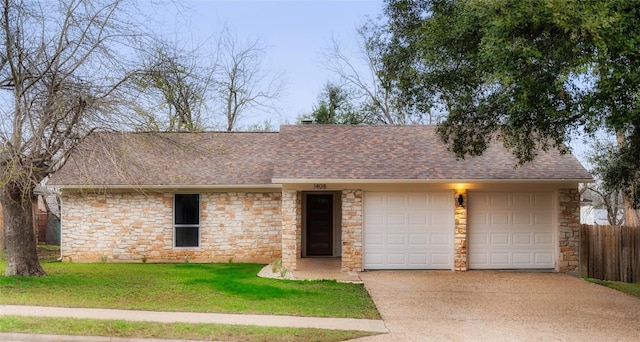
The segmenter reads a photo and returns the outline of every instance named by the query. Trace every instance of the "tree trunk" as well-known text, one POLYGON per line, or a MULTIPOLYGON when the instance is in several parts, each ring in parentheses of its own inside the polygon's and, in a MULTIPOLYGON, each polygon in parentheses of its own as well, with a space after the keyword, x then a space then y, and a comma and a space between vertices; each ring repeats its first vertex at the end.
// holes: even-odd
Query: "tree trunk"
POLYGON ((2 256, 5 251, 6 247, 5 240, 5 236, 4 219, 2 206, 0 201, 0 257, 2 256))
POLYGON ((632 201, 627 195, 624 195, 624 208, 625 226, 633 227, 637 227, 640 226, 640 221, 638 217, 637 210, 634 209, 632 201))
POLYGON ((45 276, 46 274, 39 262, 37 252, 35 231, 34 233, 32 202, 30 196, 24 196, 22 191, 16 189, 7 184, 0 190, 0 199, 4 212, 5 241, 7 250, 7 258, 8 264, 5 273, 6 276, 45 276))
MULTIPOLYGON (((640 220, 638 214, 633 205, 634 201, 630 196, 625 193, 623 195, 624 214, 625 220, 625 225, 631 227, 638 227, 640 224, 640 220)), ((618 147, 621 147, 626 143, 626 138, 623 130, 617 130, 616 133, 616 138, 618 147)))

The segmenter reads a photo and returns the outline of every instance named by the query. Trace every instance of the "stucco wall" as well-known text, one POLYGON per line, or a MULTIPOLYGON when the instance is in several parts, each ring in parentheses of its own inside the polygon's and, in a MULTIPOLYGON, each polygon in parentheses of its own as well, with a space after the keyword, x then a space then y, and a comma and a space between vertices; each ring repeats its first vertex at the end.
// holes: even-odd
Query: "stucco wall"
POLYGON ((141 261, 152 262, 198 262, 221 261, 248 262, 268 262, 281 257, 281 193, 254 193, 233 192, 229 193, 200 193, 201 218, 200 233, 200 246, 196 248, 175 248, 173 238, 173 193, 150 193, 78 194, 63 194, 62 199, 63 208, 61 250, 63 261, 84 262, 114 261, 131 262, 141 261))

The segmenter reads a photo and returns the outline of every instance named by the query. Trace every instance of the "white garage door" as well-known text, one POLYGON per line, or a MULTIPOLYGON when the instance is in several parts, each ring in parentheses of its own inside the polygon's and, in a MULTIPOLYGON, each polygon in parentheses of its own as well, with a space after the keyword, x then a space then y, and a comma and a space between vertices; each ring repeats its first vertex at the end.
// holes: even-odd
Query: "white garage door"
POLYGON ((555 200, 552 192, 468 192, 468 240, 469 268, 476 269, 545 269, 554 267, 554 214, 553 205, 555 200))
POLYGON ((453 192, 364 192, 364 269, 453 269, 453 243, 454 215, 453 192))

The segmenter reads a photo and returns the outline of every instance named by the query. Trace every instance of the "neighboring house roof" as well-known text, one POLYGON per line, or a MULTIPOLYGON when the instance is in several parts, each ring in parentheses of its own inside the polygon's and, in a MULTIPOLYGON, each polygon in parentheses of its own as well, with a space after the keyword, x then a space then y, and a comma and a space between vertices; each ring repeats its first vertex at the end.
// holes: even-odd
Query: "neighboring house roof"
POLYGON ((80 143, 62 168, 51 177, 47 185, 86 186, 96 187, 111 186, 169 186, 254 185, 270 184, 277 145, 277 133, 206 132, 202 133, 113 133, 102 132, 91 134, 80 143))
POLYGON ((442 181, 461 180, 592 180, 591 176, 572 154, 561 155, 557 150, 541 151, 534 161, 518 167, 516 158, 498 142, 492 143, 482 156, 458 159, 438 137, 435 126, 415 125, 404 126, 306 125, 282 126, 279 134, 278 159, 274 172, 274 183, 296 182, 302 180, 417 180, 442 181))
POLYGON ((441 142, 433 126, 294 125, 281 127, 280 133, 240 133, 218 132, 196 133, 95 133, 86 138, 76 149, 63 168, 51 177, 49 184, 68 186, 244 186, 303 182, 376 181, 508 181, 531 180, 588 181, 593 179, 573 155, 562 155, 556 151, 541 152, 533 162, 517 167, 517 159, 498 142, 493 143, 482 156, 459 159, 441 142))

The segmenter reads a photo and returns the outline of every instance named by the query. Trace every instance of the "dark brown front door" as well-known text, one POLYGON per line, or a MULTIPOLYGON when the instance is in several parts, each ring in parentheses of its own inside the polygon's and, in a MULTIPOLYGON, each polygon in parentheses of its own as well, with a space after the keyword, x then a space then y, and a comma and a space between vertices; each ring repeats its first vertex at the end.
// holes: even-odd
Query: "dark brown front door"
POLYGON ((306 227, 307 231, 306 238, 306 256, 332 256, 333 228, 333 194, 308 194, 306 204, 306 227))

